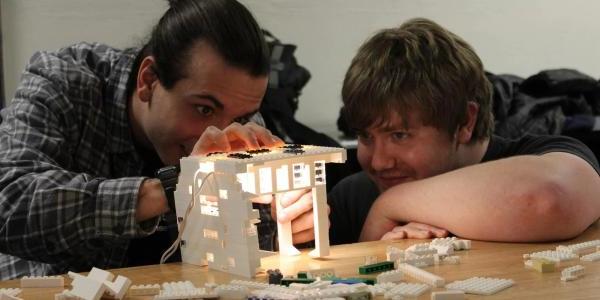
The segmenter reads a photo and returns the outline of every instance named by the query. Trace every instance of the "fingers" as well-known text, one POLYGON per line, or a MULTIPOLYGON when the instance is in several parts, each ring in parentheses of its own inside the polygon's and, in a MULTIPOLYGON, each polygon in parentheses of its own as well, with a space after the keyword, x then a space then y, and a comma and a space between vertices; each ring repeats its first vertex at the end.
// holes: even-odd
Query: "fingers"
POLYGON ((222 131, 227 135, 227 137, 231 145, 233 151, 245 149, 252 150, 259 149, 260 146, 257 135, 248 127, 242 125, 236 122, 231 124, 222 131))
POLYGON ((438 238, 442 237, 446 237, 449 233, 446 229, 441 228, 427 224, 419 223, 415 222, 411 222, 406 225, 416 229, 426 231, 430 231, 433 236, 438 238))
POLYGON ((311 202, 312 200, 311 189, 304 189, 302 190, 297 190, 286 192, 285 192, 281 198, 281 203, 282 207, 286 208, 288 207, 299 200, 300 198, 305 197, 310 197, 311 202))
POLYGON ((286 143, 278 137, 272 134, 270 130, 267 129, 252 122, 247 123, 243 126, 252 131, 255 135, 261 147, 267 147, 267 148, 283 146, 286 143))
POLYGON ((209 126, 203 133, 195 144, 190 155, 205 155, 212 152, 226 152, 242 150, 254 150, 265 147, 275 147, 285 145, 281 139, 274 135, 267 129, 254 123, 250 122, 244 125, 234 122, 222 130, 214 126, 209 126))
POLYGON ((448 235, 448 231, 443 229, 438 228, 430 225, 412 222, 407 224, 393 228, 390 232, 386 233, 381 239, 399 239, 403 238, 420 239, 426 239, 440 237, 445 237, 448 235))
POLYGON ((283 209, 277 212, 277 220, 280 222, 288 222, 294 220, 304 213, 312 211, 312 193, 303 193, 298 199, 298 194, 291 194, 291 192, 287 192, 281 199, 283 209), (284 206, 284 201, 287 207, 284 206))
POLYGON ((190 155, 205 155, 209 153, 216 152, 227 152, 231 151, 231 147, 226 134, 224 132, 213 126, 208 126, 195 144, 192 151, 190 155))
POLYGON ((406 238, 406 233, 403 231, 399 231, 393 232, 395 231, 392 231, 388 232, 382 236, 381 240, 391 240, 402 239, 406 238))
POLYGON ((250 198, 251 202, 255 203, 264 204, 268 204, 272 203, 273 197, 273 195, 271 194, 266 194, 268 195, 263 195, 255 197, 256 198, 250 198))
POLYGON ((314 229, 310 228, 312 229, 307 230, 294 234, 292 239, 293 244, 297 244, 304 243, 314 240, 314 229))

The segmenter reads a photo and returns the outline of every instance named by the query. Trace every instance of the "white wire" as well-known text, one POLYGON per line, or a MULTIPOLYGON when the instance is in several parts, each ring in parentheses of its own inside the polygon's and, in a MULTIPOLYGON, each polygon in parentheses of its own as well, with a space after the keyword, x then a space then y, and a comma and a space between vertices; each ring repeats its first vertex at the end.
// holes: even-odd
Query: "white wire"
MULTIPOLYGON (((196 188, 198 175, 200 174, 200 170, 197 170, 194 175, 192 186, 192 198, 189 203, 184 216, 182 220, 179 224, 178 233, 177 239, 173 243, 163 254, 160 260, 160 264, 164 264, 172 255, 177 249, 179 245, 185 229, 187 220, 188 217, 195 204, 196 198, 196 188)), ((214 172, 211 172, 203 177, 202 182, 199 188, 198 187, 200 193, 209 176, 214 175, 214 172)))

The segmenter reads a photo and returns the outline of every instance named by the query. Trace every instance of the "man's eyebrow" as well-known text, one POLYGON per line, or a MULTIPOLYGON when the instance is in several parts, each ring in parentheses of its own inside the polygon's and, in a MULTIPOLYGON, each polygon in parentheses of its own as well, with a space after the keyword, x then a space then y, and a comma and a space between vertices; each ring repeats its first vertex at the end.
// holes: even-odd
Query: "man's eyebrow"
POLYGON ((194 94, 193 97, 203 99, 208 100, 216 107, 220 109, 224 109, 224 106, 222 102, 214 96, 210 94, 194 94))

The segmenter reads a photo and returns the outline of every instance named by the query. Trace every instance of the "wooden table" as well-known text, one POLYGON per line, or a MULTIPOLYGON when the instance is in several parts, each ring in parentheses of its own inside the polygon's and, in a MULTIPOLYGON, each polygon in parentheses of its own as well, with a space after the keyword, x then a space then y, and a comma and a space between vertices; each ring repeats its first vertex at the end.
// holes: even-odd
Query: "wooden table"
MULTIPOLYGON (((596 239, 600 239, 600 225, 594 224, 582 235, 575 239, 558 243, 518 244, 482 242, 472 241, 472 250, 455 252, 461 259, 460 265, 444 265, 428 267, 424 269, 445 278, 447 283, 476 276, 513 279, 516 285, 493 296, 467 295, 467 299, 587 299, 600 299, 600 262, 585 262, 578 260, 561 265, 554 273, 540 273, 523 267, 523 254, 555 248, 558 244, 567 245, 596 239), (576 264, 585 265, 585 274, 583 278, 569 282, 561 282, 560 271, 565 265, 570 266, 576 264)), ((338 277, 357 277, 359 265, 363 264, 366 255, 376 255, 380 261, 385 260, 385 246, 392 245, 403 249, 413 244, 427 242, 423 240, 403 240, 391 242, 374 242, 343 245, 332 247, 331 256, 326 259, 311 259, 304 250, 301 256, 293 257, 281 257, 277 255, 264 258, 262 262, 264 268, 280 268, 284 275, 295 275, 298 271, 321 268, 334 268, 338 277)), ((158 265, 110 270, 116 275, 122 275, 131 279, 134 284, 150 284, 171 281, 189 280, 199 287, 207 282, 227 283, 232 279, 243 279, 243 278, 189 264, 173 263, 175 264, 158 265)), ((54 299, 54 294, 60 292, 64 288, 29 288, 23 290, 21 297, 25 299, 54 299)), ((0 281, 0 288, 19 287, 19 280, 0 281)), ((267 281, 267 275, 262 271, 254 280, 263 282, 267 281)), ((430 299, 430 293, 426 293, 418 299, 430 299)), ((151 297, 130 297, 126 299, 151 299, 151 297)), ((417 282, 409 278, 405 279, 410 282, 417 282)))

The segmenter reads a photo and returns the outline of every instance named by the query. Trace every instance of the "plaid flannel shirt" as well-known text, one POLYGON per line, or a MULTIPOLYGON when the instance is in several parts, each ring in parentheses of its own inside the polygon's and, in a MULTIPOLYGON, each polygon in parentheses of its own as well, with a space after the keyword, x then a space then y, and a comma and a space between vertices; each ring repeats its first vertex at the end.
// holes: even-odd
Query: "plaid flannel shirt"
MULTIPOLYGON (((0 129, 0 279, 5 280, 26 275, 44 275, 64 273, 68 271, 87 271, 93 266, 106 269, 126 266, 126 251, 131 238, 147 236, 155 228, 156 222, 142 227, 134 219, 139 187, 145 178, 142 174, 144 163, 133 142, 127 111, 126 83, 135 57, 139 49, 118 50, 101 44, 80 43, 54 52, 39 52, 34 54, 25 70, 13 100, 1 113, 3 119, 0 129)), ((268 204, 259 207, 262 221, 258 226, 261 249, 272 249, 276 227, 271 217, 268 204)))

